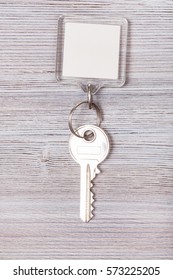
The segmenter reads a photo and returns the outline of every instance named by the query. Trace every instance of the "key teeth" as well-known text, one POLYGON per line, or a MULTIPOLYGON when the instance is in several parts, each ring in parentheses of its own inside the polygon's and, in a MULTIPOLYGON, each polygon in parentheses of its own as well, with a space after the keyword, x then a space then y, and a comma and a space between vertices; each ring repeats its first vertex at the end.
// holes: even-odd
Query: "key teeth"
POLYGON ((94 212, 93 214, 94 209, 95 209, 93 204, 95 200, 94 199, 94 194, 91 190, 91 204, 90 208, 91 212, 90 216, 91 220, 94 216, 94 212))
POLYGON ((91 177, 90 191, 91 193, 90 204, 91 202, 90 209, 90 218, 91 220, 94 216, 94 213, 93 213, 95 209, 94 205, 93 205, 95 201, 94 196, 94 194, 91 189, 92 189, 94 185, 92 181, 95 179, 96 175, 100 173, 101 172, 98 168, 97 166, 94 171, 92 176, 91 177))

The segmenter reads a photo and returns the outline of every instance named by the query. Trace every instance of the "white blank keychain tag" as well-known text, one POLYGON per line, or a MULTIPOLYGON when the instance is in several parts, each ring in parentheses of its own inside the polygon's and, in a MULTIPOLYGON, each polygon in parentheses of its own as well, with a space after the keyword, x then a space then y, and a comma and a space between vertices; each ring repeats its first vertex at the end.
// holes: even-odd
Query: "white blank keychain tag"
POLYGON ((100 24, 78 23, 66 23, 65 26, 64 51, 63 58, 63 68, 62 75, 66 77, 94 78, 107 79, 118 79, 119 58, 120 36, 120 26, 100 24))
POLYGON ((103 19, 95 16, 93 17, 82 17, 82 18, 75 16, 67 17, 61 16, 58 21, 57 57, 56 62, 56 76, 58 81, 72 84, 82 85, 82 90, 86 89, 86 85, 91 84, 93 90, 93 85, 96 85, 97 89, 103 87, 120 87, 124 85, 126 78, 126 58, 127 36, 127 29, 128 27, 127 20, 123 18, 107 18, 103 17, 103 19))

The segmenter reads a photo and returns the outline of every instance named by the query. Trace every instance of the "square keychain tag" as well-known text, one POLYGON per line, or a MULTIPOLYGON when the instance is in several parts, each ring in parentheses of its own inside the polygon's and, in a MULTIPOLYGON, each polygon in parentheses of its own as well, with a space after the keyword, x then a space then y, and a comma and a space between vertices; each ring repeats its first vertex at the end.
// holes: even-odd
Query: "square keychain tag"
POLYGON ((126 60, 127 38, 127 29, 128 25, 126 19, 106 19, 83 17, 84 18, 70 17, 65 17, 61 16, 58 21, 57 57, 56 62, 56 76, 58 81, 75 84, 77 83, 84 86, 88 84, 97 85, 98 88, 105 86, 116 87, 120 87, 124 85, 126 78, 126 60))

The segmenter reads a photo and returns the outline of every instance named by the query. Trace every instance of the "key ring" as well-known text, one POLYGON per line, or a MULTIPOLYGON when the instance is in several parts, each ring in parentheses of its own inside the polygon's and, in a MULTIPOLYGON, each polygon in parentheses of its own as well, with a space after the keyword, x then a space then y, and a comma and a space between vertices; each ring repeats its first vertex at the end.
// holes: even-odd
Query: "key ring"
POLYGON ((91 103, 88 101, 83 101, 79 103, 75 106, 74 106, 70 112, 68 120, 68 123, 70 131, 76 136, 80 138, 84 138, 84 136, 81 136, 78 134, 76 132, 73 128, 72 123, 72 119, 74 111, 81 105, 83 104, 87 104, 91 105, 91 109, 95 109, 96 110, 97 118, 97 126, 100 126, 102 119, 100 108, 94 103, 89 104, 91 103))
POLYGON ((89 109, 93 108, 92 107, 92 99, 91 88, 91 84, 88 84, 88 90, 87 95, 88 99, 89 109))

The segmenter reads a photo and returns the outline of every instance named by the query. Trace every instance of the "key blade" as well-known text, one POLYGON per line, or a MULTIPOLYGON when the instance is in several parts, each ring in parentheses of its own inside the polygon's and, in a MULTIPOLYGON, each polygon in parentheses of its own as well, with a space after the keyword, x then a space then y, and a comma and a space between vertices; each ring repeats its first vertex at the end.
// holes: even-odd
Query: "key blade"
POLYGON ((80 218, 85 222, 89 222, 92 218, 94 216, 92 212, 94 208, 93 205, 94 199, 94 195, 91 189, 93 185, 91 181, 91 177, 92 178, 90 165, 87 163, 81 165, 81 180, 80 199, 80 218))

